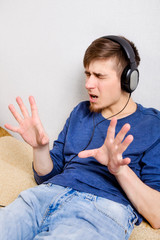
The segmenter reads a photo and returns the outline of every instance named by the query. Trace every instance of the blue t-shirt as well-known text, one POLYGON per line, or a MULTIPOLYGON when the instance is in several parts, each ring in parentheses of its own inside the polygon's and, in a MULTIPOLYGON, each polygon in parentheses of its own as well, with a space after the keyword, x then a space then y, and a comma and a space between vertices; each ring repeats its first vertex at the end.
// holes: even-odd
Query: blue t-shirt
MULTIPOLYGON (((90 102, 86 101, 81 103, 74 108, 66 122, 65 126, 55 142, 53 148, 50 152, 50 154, 54 164, 54 169, 48 174, 44 176, 39 176, 34 170, 35 179, 39 185, 44 182, 52 183, 66 187, 70 187, 79 191, 83 191, 118 202, 125 205, 131 204, 126 195, 118 183, 115 177, 108 170, 106 166, 102 165, 95 159, 91 157, 83 159, 78 157, 77 154, 88 146, 87 149, 93 149, 102 146, 104 142, 110 121, 105 119, 104 118, 101 113, 94 113, 90 112, 89 107, 90 102)), ((116 128, 116 135, 125 123, 129 123, 131 125, 131 129, 128 134, 132 134, 134 136, 134 140, 123 154, 123 157, 128 157, 132 160, 129 166, 143 182, 152 188, 160 191, 160 113, 158 110, 151 108, 145 108, 138 103, 136 112, 122 119, 118 120, 116 128)), ((143 218, 137 213, 139 217, 139 224, 143 218)))

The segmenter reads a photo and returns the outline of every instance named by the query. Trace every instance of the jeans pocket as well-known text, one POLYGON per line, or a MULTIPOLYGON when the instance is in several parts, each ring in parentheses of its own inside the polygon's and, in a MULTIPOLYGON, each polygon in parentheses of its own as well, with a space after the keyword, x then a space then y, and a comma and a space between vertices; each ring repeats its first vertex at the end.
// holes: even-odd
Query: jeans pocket
POLYGON ((125 228, 127 216, 127 212, 124 205, 118 203, 110 200, 99 197, 95 200, 94 204, 97 210, 103 214, 104 216, 108 217, 114 221, 123 228, 125 228))
POLYGON ((126 206, 122 204, 106 199, 99 197, 98 196, 94 203, 96 209, 102 214, 104 222, 105 222, 105 217, 106 219, 106 224, 108 220, 107 219, 110 219, 110 228, 114 231, 116 232, 116 229, 118 232, 118 228, 122 230, 123 234, 121 235, 121 239, 128 239, 134 227, 134 225, 138 218, 132 207, 130 205, 126 206), (115 228, 115 226, 113 229, 113 225, 118 227, 115 228))

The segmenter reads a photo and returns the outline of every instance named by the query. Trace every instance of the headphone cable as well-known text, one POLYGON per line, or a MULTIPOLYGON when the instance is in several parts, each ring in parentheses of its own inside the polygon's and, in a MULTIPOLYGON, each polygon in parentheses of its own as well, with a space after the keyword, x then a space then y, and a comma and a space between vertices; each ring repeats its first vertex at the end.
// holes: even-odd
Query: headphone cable
POLYGON ((117 113, 113 115, 112 115, 109 117, 105 119, 104 119, 98 123, 97 123, 95 127, 99 125, 101 123, 107 120, 109 120, 109 119, 114 117, 121 113, 127 106, 131 97, 131 93, 130 92, 129 97, 124 107, 117 113))

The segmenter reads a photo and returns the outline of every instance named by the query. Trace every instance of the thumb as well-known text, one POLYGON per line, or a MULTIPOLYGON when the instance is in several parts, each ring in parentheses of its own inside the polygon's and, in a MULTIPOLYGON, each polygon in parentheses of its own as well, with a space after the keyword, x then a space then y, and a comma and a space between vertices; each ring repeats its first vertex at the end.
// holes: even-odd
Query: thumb
POLYGON ((94 157, 95 155, 95 149, 91 150, 89 150, 81 151, 78 155, 78 157, 83 158, 94 157))
POLYGON ((49 143, 49 139, 48 136, 44 136, 42 139, 42 145, 45 145, 49 143))

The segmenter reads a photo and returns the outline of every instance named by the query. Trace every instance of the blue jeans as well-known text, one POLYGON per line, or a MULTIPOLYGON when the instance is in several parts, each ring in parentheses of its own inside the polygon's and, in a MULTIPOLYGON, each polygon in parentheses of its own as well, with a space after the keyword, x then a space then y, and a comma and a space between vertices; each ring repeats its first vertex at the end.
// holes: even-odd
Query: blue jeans
POLYGON ((51 184, 43 184, 33 188, 23 191, 15 201, 5 208, 0 210, 0 240, 24 240, 41 239, 64 240, 91 240, 95 239, 100 240, 119 240, 128 239, 134 227, 134 223, 136 222, 137 218, 133 210, 130 206, 127 207, 123 205, 94 195, 76 191, 70 188, 66 188, 51 184))

